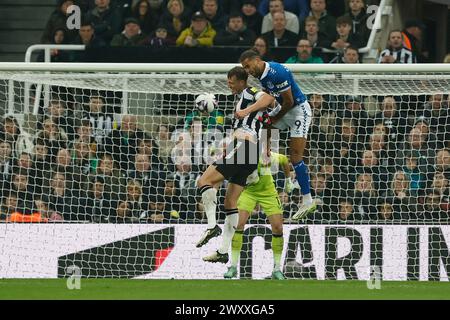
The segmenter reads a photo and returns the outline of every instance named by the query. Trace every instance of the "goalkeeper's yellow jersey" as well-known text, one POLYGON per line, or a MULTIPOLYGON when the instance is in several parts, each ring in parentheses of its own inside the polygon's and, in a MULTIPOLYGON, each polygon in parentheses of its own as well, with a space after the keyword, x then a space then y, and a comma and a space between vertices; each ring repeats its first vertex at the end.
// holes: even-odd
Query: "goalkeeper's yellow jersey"
POLYGON ((277 193, 275 182, 272 175, 276 174, 279 170, 280 165, 282 166, 289 163, 287 156, 277 153, 271 152, 270 160, 268 163, 264 163, 263 158, 261 157, 258 164, 258 174, 259 178, 258 182, 249 185, 245 187, 245 191, 250 192, 259 196, 272 196, 277 193))

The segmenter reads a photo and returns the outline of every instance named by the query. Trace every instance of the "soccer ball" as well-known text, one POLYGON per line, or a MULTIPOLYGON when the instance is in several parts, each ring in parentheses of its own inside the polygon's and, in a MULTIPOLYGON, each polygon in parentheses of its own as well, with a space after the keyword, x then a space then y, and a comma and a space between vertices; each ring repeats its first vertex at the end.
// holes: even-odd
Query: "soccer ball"
POLYGON ((205 93, 201 94, 196 98, 195 103, 196 109, 202 113, 206 112, 211 113, 218 106, 218 102, 213 94, 205 93))

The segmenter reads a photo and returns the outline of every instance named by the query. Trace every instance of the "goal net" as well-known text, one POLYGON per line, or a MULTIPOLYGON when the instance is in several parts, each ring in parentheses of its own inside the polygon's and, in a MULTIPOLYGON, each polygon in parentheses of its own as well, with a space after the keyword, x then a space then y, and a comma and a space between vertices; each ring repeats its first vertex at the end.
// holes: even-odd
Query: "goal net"
MULTIPOLYGON (((226 268, 222 265, 210 265, 200 259, 219 247, 221 239, 216 238, 200 249, 194 247, 206 226, 206 217, 196 187, 196 181, 209 164, 221 157, 228 142, 236 97, 229 93, 225 68, 212 72, 207 68, 187 72, 127 70, 111 72, 93 71, 86 67, 85 71, 5 71, 0 73, 0 106, 4 113, 0 138, 1 199, 0 226, 0 277, 67 277, 74 271, 86 277, 167 278, 221 278, 226 268), (193 102, 199 93, 214 93, 218 101, 218 108, 208 115, 198 114, 193 102)), ((313 117, 304 158, 310 173, 312 195, 318 205, 317 211, 301 223, 290 220, 303 200, 291 166, 279 165, 275 154, 289 155, 288 132, 273 130, 271 142, 272 158, 264 160, 274 180, 284 212, 284 244, 282 264, 287 277, 309 279, 368 279, 376 273, 386 280, 448 280, 450 272, 449 180, 450 158, 450 72, 447 67, 440 72, 375 70, 334 72, 307 66, 308 72, 295 72, 295 78, 311 104, 313 117)), ((258 204, 248 221, 239 266, 239 277, 260 279, 270 275, 272 267, 271 232, 264 211, 258 204)), ((218 223, 223 224, 226 180, 218 191, 218 223)), ((254 78, 249 84, 260 87, 254 78)))

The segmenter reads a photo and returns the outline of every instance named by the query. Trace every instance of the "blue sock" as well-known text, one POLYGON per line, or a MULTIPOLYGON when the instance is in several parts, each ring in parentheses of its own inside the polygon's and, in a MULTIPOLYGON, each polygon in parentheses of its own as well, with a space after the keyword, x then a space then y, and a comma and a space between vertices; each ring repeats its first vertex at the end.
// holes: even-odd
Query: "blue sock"
POLYGON ((306 165, 303 160, 302 161, 298 163, 293 165, 294 169, 296 173, 296 178, 301 188, 301 191, 303 195, 311 194, 310 193, 310 182, 309 178, 308 169, 306 165))

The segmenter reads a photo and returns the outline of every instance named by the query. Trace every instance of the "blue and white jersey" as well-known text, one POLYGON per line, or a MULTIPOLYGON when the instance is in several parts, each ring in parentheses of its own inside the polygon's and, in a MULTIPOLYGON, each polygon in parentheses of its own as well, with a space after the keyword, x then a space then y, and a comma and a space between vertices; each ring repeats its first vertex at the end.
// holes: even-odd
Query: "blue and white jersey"
POLYGON ((263 88, 271 95, 274 96, 279 103, 282 104, 282 100, 281 93, 291 88, 294 100, 295 105, 299 105, 305 102, 307 99, 295 81, 292 72, 287 68, 281 64, 274 62, 266 62, 266 66, 264 71, 260 79, 259 79, 263 88))

